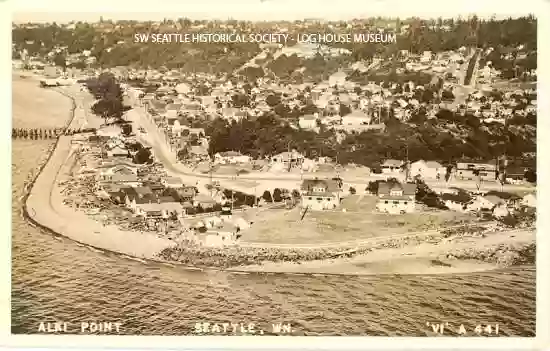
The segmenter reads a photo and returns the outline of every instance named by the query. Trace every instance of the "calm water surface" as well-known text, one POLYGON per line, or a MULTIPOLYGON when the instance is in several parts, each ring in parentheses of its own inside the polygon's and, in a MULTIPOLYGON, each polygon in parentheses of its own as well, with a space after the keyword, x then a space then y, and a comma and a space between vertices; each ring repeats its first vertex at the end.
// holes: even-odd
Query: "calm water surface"
POLYGON ((535 268, 519 268, 498 272, 435 276, 338 277, 278 275, 240 275, 217 272, 188 271, 163 265, 147 264, 92 250, 68 240, 56 238, 29 225, 20 215, 23 183, 51 141, 27 141, 15 140, 13 144, 12 178, 13 220, 12 247, 12 333, 36 333, 40 322, 62 321, 76 324, 85 321, 117 321, 123 323, 120 332, 124 334, 181 335, 193 333, 194 323, 207 321, 216 322, 254 323, 269 332, 272 323, 291 323, 294 335, 363 335, 424 336, 428 333, 427 321, 448 322, 452 325, 474 326, 479 323, 499 323, 500 335, 535 336, 535 268))

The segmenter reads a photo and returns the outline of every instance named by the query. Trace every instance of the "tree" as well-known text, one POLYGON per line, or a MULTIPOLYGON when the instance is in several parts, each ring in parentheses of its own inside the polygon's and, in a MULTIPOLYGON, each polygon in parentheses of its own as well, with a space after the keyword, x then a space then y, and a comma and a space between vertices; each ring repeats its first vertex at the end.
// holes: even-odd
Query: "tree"
POLYGON ((379 181, 369 181, 368 185, 365 190, 370 193, 374 195, 375 195, 378 193, 379 181))
POLYGON ((268 96, 267 97, 265 100, 267 104, 271 107, 274 107, 281 103, 281 99, 280 95, 276 94, 272 94, 268 96))
POLYGON ((273 201, 276 202, 281 202, 283 200, 282 196, 282 192, 279 188, 275 188, 273 192, 273 201))
POLYGON ((123 135, 127 136, 131 135, 132 131, 132 125, 128 123, 126 123, 121 126, 121 127, 123 135))
POLYGON ((143 164, 147 163, 149 164, 153 163, 153 161, 152 154, 150 150, 146 148, 143 148, 138 151, 134 157, 134 163, 139 164, 143 164))
POLYGON ((442 99, 448 101, 454 100, 455 96, 454 95, 451 91, 445 90, 442 93, 442 99))
POLYGON ((234 107, 239 108, 244 107, 248 107, 250 103, 250 99, 248 95, 242 94, 236 94, 232 96, 232 102, 234 107))
POLYGON ((349 190, 349 191, 351 195, 355 195, 356 193, 356 189, 354 187, 350 187, 349 190))
POLYGON ((56 66, 62 67, 65 72, 67 66, 66 62, 66 58, 64 54, 60 53, 58 53, 54 56, 53 61, 56 66))
POLYGON ((527 181, 531 183, 536 183, 536 172, 533 170, 530 169, 526 171, 524 176, 526 180, 527 181))
POLYGON ((185 160, 188 156, 189 153, 188 148, 183 148, 179 150, 178 149, 177 155, 177 159, 180 160, 185 160))
POLYGON ((351 113, 351 108, 350 110, 349 106, 342 104, 340 104, 339 107, 339 112, 340 116, 344 116, 351 113))
POLYGON ((267 189, 263 194, 262 197, 266 202, 273 202, 273 200, 271 194, 267 189))
POLYGON ((120 119, 129 108, 123 104, 123 93, 122 89, 116 80, 113 74, 109 73, 103 73, 96 79, 91 79, 86 82, 88 89, 98 100, 92 107, 92 110, 94 114, 101 116, 107 121, 108 118, 113 118, 120 119))

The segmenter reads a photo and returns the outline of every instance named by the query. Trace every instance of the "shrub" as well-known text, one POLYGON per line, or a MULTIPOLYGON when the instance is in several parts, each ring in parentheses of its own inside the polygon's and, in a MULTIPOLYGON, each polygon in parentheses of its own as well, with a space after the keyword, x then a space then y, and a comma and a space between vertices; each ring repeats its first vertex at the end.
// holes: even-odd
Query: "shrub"
POLYGON ((266 190, 263 194, 262 197, 266 202, 273 202, 273 200, 270 192, 266 190))

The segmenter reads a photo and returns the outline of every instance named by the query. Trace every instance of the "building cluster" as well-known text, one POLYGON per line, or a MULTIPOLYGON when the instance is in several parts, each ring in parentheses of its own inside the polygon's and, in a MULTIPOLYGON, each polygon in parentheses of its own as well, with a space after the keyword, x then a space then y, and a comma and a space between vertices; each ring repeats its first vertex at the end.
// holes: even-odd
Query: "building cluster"
POLYGON ((85 184, 91 184, 95 198, 103 200, 103 206, 107 205, 109 212, 115 213, 117 208, 121 208, 131 215, 121 222, 128 222, 143 230, 152 230, 169 236, 174 231, 201 245, 229 245, 235 242, 240 231, 246 229, 250 224, 240 216, 233 214, 231 201, 220 188, 214 187, 209 191, 199 187, 195 184, 184 184, 181 178, 168 175, 163 166, 153 161, 154 154, 148 159, 140 160, 140 153, 148 154, 152 151, 136 141, 135 136, 122 134, 122 129, 115 125, 101 128, 93 133, 82 134, 74 139, 82 156, 80 169, 77 176, 85 184))

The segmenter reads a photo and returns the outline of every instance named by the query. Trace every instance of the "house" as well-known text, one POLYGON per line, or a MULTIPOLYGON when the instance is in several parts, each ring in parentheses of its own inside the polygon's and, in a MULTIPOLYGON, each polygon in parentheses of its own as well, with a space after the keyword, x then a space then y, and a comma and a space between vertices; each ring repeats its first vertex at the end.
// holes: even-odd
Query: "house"
POLYGON ((507 167, 505 172, 503 174, 505 178, 505 181, 510 184, 520 184, 525 182, 525 175, 527 171, 527 169, 522 167, 507 167))
POLYGON ((118 137, 122 135, 122 130, 120 126, 116 125, 110 125, 108 126, 103 126, 99 128, 96 132, 97 135, 101 137, 118 137))
POLYGON ((341 187, 337 180, 330 179, 308 179, 304 180, 301 186, 302 194, 302 199, 301 206, 304 208, 308 208, 312 210, 317 210, 334 209, 340 205, 340 197, 341 187))
POLYGON ((415 206, 416 184, 408 183, 402 184, 383 182, 379 183, 378 194, 379 199, 376 206, 378 211, 393 214, 411 213, 415 211, 415 206))
POLYGON ((177 177, 167 177, 163 179, 162 179, 161 183, 167 188, 182 188, 185 186, 184 185, 181 178, 177 177))
POLYGON ((101 176, 100 183, 110 183, 121 184, 121 185, 134 187, 139 186, 142 184, 138 178, 136 174, 132 173, 126 174, 114 173, 116 174, 106 174, 101 176))
POLYGON ((241 153, 234 151, 227 151, 223 152, 215 153, 214 157, 215 163, 220 164, 231 164, 248 163, 251 161, 251 157, 246 155, 242 155, 241 153))
POLYGON ((110 157, 130 157, 129 151, 127 149, 120 146, 115 146, 115 147, 109 150, 107 150, 107 156, 110 157))
POLYGON ((213 247, 217 247, 231 245, 235 244, 236 239, 239 228, 234 225, 230 223, 223 223, 222 227, 212 229, 203 234, 199 234, 201 237, 200 241, 204 246, 213 247))
POLYGON ((167 123, 172 133, 179 135, 184 129, 188 129, 188 127, 182 123, 182 118, 176 116, 174 117, 167 118, 167 123))
POLYGON ((123 164, 119 164, 117 165, 106 167, 102 167, 102 168, 99 173, 98 180, 101 181, 108 181, 112 180, 109 177, 113 175, 137 175, 137 168, 133 167, 123 164))
POLYGON ((536 208, 536 195, 535 193, 531 193, 524 196, 521 201, 521 205, 525 206, 530 207, 536 208))
POLYGON ((496 206, 504 203, 504 201, 497 196, 491 195, 487 196, 478 196, 467 205, 467 210, 471 212, 476 212, 486 210, 492 211, 496 206))
POLYGON ((205 147, 201 146, 191 146, 189 149, 189 153, 190 157, 196 161, 201 161, 210 159, 209 158, 208 151, 205 147))
POLYGON ((364 113, 363 111, 359 110, 354 110, 349 114, 341 117, 342 125, 349 125, 353 126, 364 125, 370 124, 371 120, 371 117, 364 113))
POLYGON ((423 63, 429 63, 432 59, 432 52, 430 51, 424 51, 422 57, 421 55, 420 62, 423 63))
POLYGON ((499 218, 505 217, 506 216, 510 214, 510 210, 508 208, 505 203, 500 203, 493 208, 493 216, 499 218))
POLYGON ((199 207, 206 208, 211 208, 215 206, 218 202, 211 196, 204 194, 196 194, 194 199, 193 200, 193 205, 196 207, 201 206, 199 207))
POLYGON ((438 179, 443 178, 446 173, 446 168, 439 163, 435 161, 430 161, 418 160, 420 161, 413 162, 410 167, 410 176, 414 178, 414 177, 419 176, 423 179, 438 179))
POLYGON ((333 74, 329 77, 329 86, 342 86, 345 84, 347 75, 344 71, 340 70, 339 71, 333 74))
POLYGON ((444 193, 440 195, 440 198, 448 209, 453 211, 462 212, 466 210, 468 204, 471 200, 470 196, 464 194, 444 193))
POLYGON ((458 162, 455 171, 455 178, 463 180, 473 180, 478 179, 489 181, 495 181, 497 177, 497 166, 492 164, 474 163, 470 163, 458 162))
POLYGON ((194 199, 197 193, 197 191, 195 187, 185 186, 185 187, 178 189, 177 193, 180 199, 185 202, 192 202, 194 199))
POLYGON ((297 152, 297 151, 294 150, 290 152, 283 152, 277 155, 271 157, 271 162, 277 164, 279 164, 285 167, 285 168, 299 166, 304 162, 304 156, 297 152))
POLYGON ((168 119, 175 118, 178 116, 178 112, 179 112, 182 106, 182 104, 178 104, 172 103, 173 104, 168 104, 166 107, 166 112, 165 112, 167 120, 168 119))
POLYGON ((381 165, 382 173, 385 174, 397 174, 401 172, 402 168, 405 164, 405 162, 401 160, 388 159, 381 165))
POLYGON ((147 218, 161 218, 166 219, 172 216, 182 217, 184 213, 183 208, 179 202, 159 202, 155 203, 150 203, 136 204, 135 210, 136 215, 143 216, 147 218))
POLYGON ((307 115, 299 117, 299 121, 298 123, 300 128, 305 129, 313 129, 317 127, 317 118, 313 115, 307 115))

